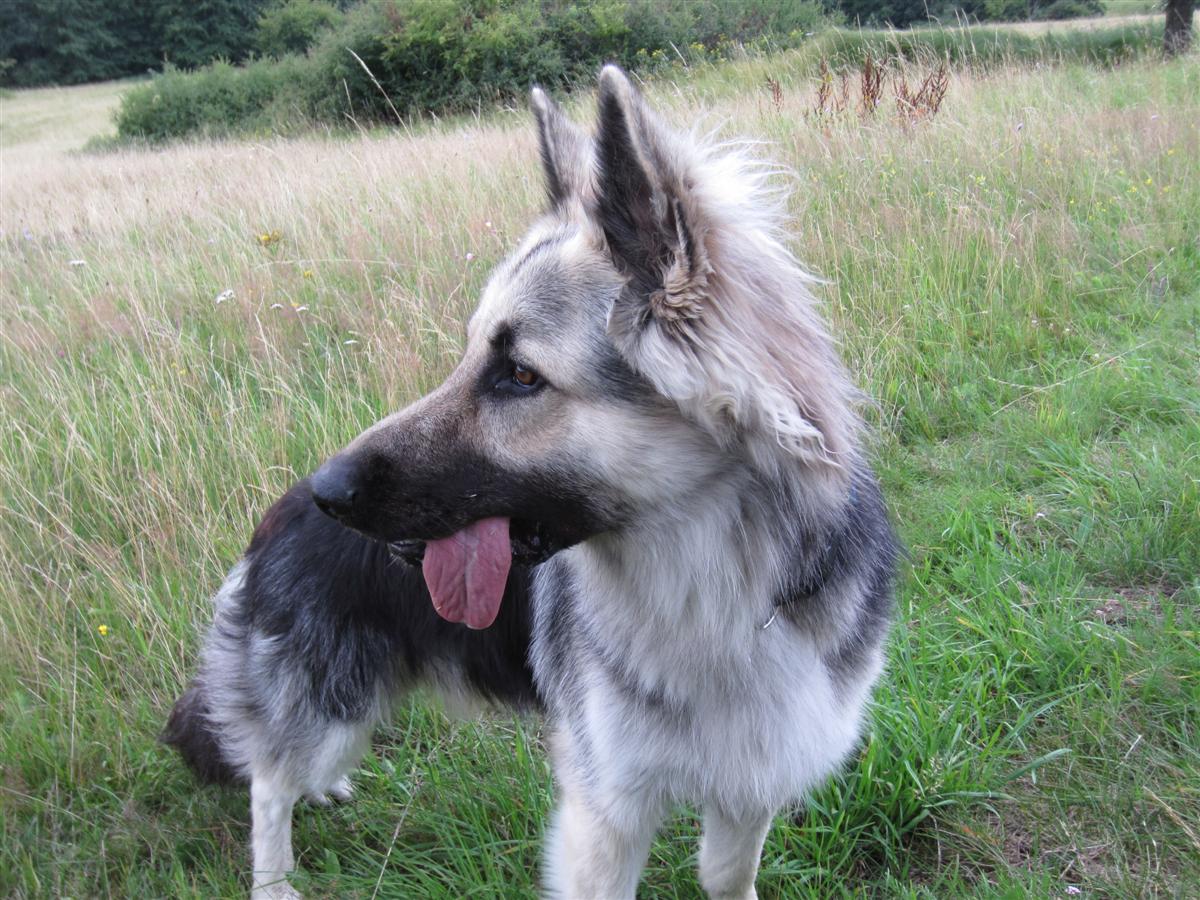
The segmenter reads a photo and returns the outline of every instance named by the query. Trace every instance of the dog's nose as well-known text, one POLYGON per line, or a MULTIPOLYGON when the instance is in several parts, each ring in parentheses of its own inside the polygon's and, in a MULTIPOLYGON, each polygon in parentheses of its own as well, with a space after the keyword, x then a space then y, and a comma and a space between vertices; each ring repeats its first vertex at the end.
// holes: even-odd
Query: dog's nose
POLYGON ((354 502, 358 492, 357 485, 357 466, 343 456, 335 456, 326 462, 311 479, 312 494, 314 502, 323 513, 338 520, 343 520, 350 516, 354 508, 354 502))

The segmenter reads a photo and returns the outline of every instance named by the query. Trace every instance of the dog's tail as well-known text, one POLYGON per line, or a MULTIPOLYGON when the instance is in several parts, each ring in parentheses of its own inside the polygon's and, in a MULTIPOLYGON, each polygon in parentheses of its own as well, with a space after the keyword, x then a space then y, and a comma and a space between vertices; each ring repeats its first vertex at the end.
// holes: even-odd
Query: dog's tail
POLYGON ((232 784, 246 781, 226 760, 221 750, 219 735, 209 717, 209 710, 201 682, 193 680, 187 689, 175 703, 166 726, 159 739, 164 743, 175 748, 200 780, 205 783, 220 784, 232 784))

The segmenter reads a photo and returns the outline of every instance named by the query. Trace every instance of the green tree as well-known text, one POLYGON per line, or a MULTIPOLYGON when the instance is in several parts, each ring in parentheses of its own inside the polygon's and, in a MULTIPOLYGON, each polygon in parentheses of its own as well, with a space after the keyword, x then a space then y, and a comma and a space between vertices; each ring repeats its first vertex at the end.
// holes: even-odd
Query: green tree
POLYGON ((235 62, 246 58, 254 47, 255 26, 266 5, 266 0, 158 0, 155 4, 156 21, 162 35, 162 52, 168 62, 182 68, 197 68, 219 58, 235 62))
POLYGON ((321 34, 336 27, 343 18, 342 12, 332 3, 325 0, 282 0, 264 11, 258 21, 255 43, 258 51, 264 55, 278 57, 291 53, 304 53, 314 44, 321 34))
POLYGON ((865 26, 889 25, 897 28, 901 28, 928 21, 931 15, 936 13, 936 8, 925 0, 839 0, 838 6, 851 24, 859 24, 865 26))
POLYGON ((75 83, 112 77, 118 72, 111 61, 119 43, 110 28, 112 12, 104 0, 13 0, 3 5, 0 14, 0 59, 13 60, 6 73, 9 83, 21 86, 49 83, 75 83))
POLYGON ((149 68, 160 68, 165 59, 185 68, 200 67, 221 56, 235 61, 245 58, 253 48, 254 26, 268 0, 0 0, 0 81, 21 87, 43 84, 71 84, 144 73, 149 68))

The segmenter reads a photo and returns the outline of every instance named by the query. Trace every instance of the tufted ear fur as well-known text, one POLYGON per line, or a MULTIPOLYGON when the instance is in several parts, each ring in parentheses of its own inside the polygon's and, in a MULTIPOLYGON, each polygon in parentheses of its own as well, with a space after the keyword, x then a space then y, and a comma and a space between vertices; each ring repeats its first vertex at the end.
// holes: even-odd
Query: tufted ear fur
POLYGON ((596 215, 615 263, 627 278, 633 295, 624 299, 642 307, 637 313, 652 316, 664 325, 684 327, 686 322, 699 316, 704 301, 710 268, 704 244, 704 227, 686 177, 686 164, 669 131, 662 127, 620 68, 610 65, 601 70, 599 94, 599 121, 596 145, 598 176, 596 215))
POLYGON ((780 198, 768 189, 765 168, 735 150, 711 148, 660 123, 620 68, 609 65, 600 75, 595 194, 589 208, 614 263, 627 282, 608 315, 608 333, 629 364, 723 444, 743 443, 764 469, 801 463, 840 478, 850 469, 844 463, 857 452, 855 394, 809 291, 812 281, 779 240, 784 216, 780 198))
POLYGON ((591 163, 591 150, 589 137, 569 120, 558 105, 539 86, 531 90, 531 106, 536 119, 540 152, 550 209, 560 208, 573 198, 581 197, 588 185, 591 163))

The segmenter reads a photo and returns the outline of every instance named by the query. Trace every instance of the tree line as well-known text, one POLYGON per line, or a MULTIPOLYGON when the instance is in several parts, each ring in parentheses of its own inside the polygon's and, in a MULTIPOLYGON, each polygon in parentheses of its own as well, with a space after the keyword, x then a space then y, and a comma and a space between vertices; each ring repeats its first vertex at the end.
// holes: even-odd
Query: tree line
POLYGON ((86 0, 3 0, 0 4, 0 83, 12 86, 85 83, 161 71, 166 65, 191 70, 221 59, 236 63, 264 52, 263 45, 275 39, 287 41, 290 28, 326 25, 353 0, 86 0))

